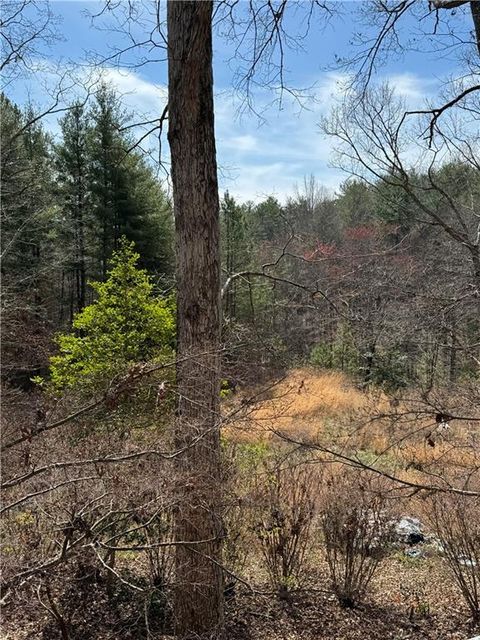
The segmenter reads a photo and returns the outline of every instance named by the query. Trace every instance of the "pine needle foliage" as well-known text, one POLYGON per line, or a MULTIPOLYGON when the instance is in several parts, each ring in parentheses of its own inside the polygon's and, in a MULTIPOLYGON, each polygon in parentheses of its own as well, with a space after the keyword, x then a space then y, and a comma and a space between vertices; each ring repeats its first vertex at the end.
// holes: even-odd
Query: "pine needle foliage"
POLYGON ((90 283, 96 294, 96 300, 76 315, 73 322, 73 332, 58 335, 56 341, 60 352, 50 359, 51 384, 57 390, 78 385, 92 385, 107 380, 134 363, 160 360, 172 357, 175 331, 174 308, 172 300, 155 296, 153 283, 145 270, 139 269, 137 265, 140 255, 134 251, 134 243, 122 238, 119 250, 113 254, 106 281, 90 283))

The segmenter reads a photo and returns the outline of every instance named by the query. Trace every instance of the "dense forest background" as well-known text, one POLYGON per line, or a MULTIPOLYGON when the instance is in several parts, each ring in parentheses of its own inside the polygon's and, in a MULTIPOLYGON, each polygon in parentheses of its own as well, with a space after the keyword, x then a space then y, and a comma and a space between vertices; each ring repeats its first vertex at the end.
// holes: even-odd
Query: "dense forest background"
MULTIPOLYGON (((479 275, 466 244, 444 229, 457 224, 459 208, 465 217, 460 226, 469 226, 468 212, 480 196, 480 177, 472 164, 459 158, 449 160, 429 175, 412 171, 411 179, 423 193, 421 202, 400 185, 380 179, 370 183, 355 177, 347 179, 335 195, 308 175, 284 204, 272 196, 258 203, 236 201, 225 192, 221 206, 223 283, 228 283, 224 297, 224 341, 229 355, 225 359, 226 377, 249 379, 259 373, 248 372, 250 357, 266 366, 289 366, 302 361, 348 372, 365 384, 376 383, 394 389, 417 383, 430 387, 436 383, 456 382, 473 375, 479 358, 477 302, 469 295, 479 275), (425 216, 424 199, 432 210, 441 212, 443 225, 425 216)), ((168 191, 129 134, 131 114, 127 114, 113 88, 104 83, 88 104, 74 104, 60 120, 61 137, 55 142, 27 108, 23 110, 2 96, 3 236, 4 335, 2 344, 5 377, 28 389, 32 377, 46 371, 55 333, 69 331, 75 314, 93 302, 95 294, 89 282, 105 280, 108 262, 123 236, 132 241, 140 255, 139 265, 153 278, 157 295, 166 295, 173 285, 173 215, 168 191)))

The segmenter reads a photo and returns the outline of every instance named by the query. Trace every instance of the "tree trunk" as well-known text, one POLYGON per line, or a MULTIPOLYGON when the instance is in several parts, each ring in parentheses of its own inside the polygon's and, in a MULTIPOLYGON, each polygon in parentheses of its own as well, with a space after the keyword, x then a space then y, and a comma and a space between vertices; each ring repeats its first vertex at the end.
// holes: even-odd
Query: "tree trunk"
POLYGON ((79 313, 85 307, 86 301, 86 277, 85 254, 85 240, 83 214, 83 204, 79 211, 78 229, 79 237, 79 282, 78 309, 79 313))
POLYGON ((187 448, 178 461, 179 505, 176 517, 176 540, 195 543, 176 547, 176 633, 184 637, 219 636, 223 623, 223 576, 219 564, 221 560, 221 510, 219 413, 220 379, 219 355, 221 322, 220 291, 219 208, 214 125, 212 55, 212 2, 178 1, 168 1, 169 119, 168 136, 171 152, 176 241, 177 311, 177 385, 178 395, 176 433, 176 447, 187 448))
POLYGON ((76 207, 77 211, 76 222, 76 241, 78 253, 77 270, 78 285, 77 292, 77 311, 79 312, 85 307, 86 289, 85 251, 84 217, 85 183, 85 178, 86 170, 84 162, 80 152, 80 146, 81 142, 77 139, 76 153, 77 151, 77 198, 76 207))

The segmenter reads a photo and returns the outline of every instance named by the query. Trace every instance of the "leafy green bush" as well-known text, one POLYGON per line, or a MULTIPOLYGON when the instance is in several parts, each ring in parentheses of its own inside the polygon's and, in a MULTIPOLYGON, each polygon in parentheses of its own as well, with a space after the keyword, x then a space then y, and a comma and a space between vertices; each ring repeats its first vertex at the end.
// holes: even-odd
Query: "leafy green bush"
POLYGON ((153 285, 147 273, 136 266, 140 256, 135 252, 133 243, 123 239, 119 250, 112 255, 107 281, 90 283, 97 295, 96 301, 77 314, 73 322, 73 333, 58 335, 56 339, 60 353, 50 359, 51 384, 57 390, 80 384, 97 383, 114 375, 132 363, 156 360, 172 357, 175 329, 173 300, 156 297, 153 292, 153 285))

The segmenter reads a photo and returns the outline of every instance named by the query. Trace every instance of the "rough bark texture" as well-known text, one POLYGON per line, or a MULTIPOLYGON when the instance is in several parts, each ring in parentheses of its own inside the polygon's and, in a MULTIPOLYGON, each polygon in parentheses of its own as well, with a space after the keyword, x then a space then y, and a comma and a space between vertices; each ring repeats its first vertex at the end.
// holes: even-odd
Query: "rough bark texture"
POLYGON ((170 1, 167 8, 169 63, 169 128, 176 235, 177 283, 177 352, 180 363, 177 368, 177 384, 178 394, 176 440, 177 447, 188 447, 179 459, 180 503, 176 520, 176 539, 196 542, 208 539, 212 542, 177 547, 176 570, 176 631, 181 637, 219 636, 223 622, 223 579, 220 567, 221 551, 219 400, 220 383, 219 360, 221 314, 220 307, 219 207, 214 126, 212 55, 212 2, 170 1))

